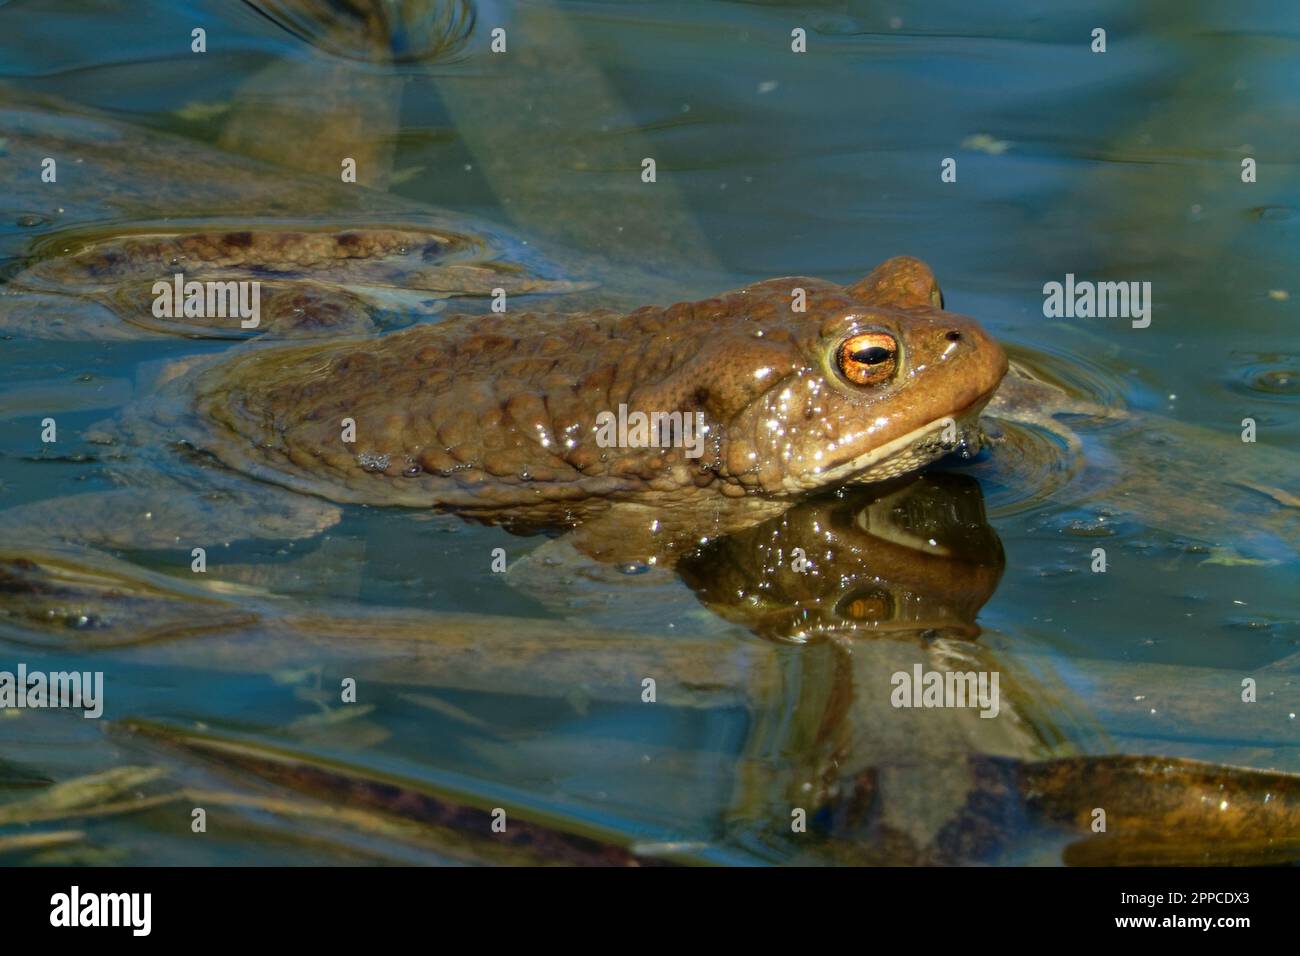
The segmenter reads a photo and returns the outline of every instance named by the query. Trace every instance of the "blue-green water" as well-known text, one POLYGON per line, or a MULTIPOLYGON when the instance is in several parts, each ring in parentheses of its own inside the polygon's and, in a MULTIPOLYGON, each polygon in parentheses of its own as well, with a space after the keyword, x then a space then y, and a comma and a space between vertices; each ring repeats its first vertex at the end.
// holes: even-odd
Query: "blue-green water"
MULTIPOLYGON (((202 731, 403 777, 471 802, 617 840, 679 844, 692 860, 853 861, 851 851, 790 833, 790 807, 827 766, 935 765, 962 750, 1025 759, 1108 753, 1180 757, 1300 774, 1300 651, 1294 522, 1269 523, 1285 507, 1240 483, 1300 493, 1292 452, 1300 439, 1295 341, 1300 18, 1292 4, 833 3, 480 3, 470 37, 446 57, 385 64, 307 54, 303 40, 245 3, 0 3, 0 74, 16 101, 47 96, 218 149, 240 108, 254 116, 299 92, 306 128, 323 127, 372 81, 396 112, 377 152, 392 148, 387 190, 400 200, 491 220, 544 254, 588 264, 610 288, 693 299, 777 275, 811 275, 850 283, 893 254, 917 255, 934 267, 947 302, 1090 398, 1170 422, 1122 439, 1100 421, 1079 422, 1087 458, 1121 490, 1093 497, 1094 473, 1049 493, 1031 493, 1046 465, 992 454, 975 475, 1006 565, 978 615, 978 651, 1019 686, 1004 704, 1012 730, 918 720, 875 732, 872 706, 843 714, 827 703, 843 651, 880 669, 846 678, 857 696, 888 698, 888 673, 928 653, 913 632, 868 652, 852 642, 774 643, 678 586, 671 597, 629 589, 610 607, 567 612, 490 571, 494 547, 518 561, 548 541, 435 515, 351 506, 326 534, 306 541, 237 541, 212 548, 205 586, 242 585, 281 594, 289 615, 321 610, 350 623, 326 638, 318 626, 238 628, 114 650, 76 636, 37 644, 0 636, 0 668, 104 670, 108 697, 102 722, 60 712, 0 712, 0 798, 31 799, 41 786, 118 766, 163 766, 166 775, 138 792, 289 793, 119 732, 130 719, 202 731), (1152 323, 1043 317, 1043 285, 1066 277, 1152 283, 1152 323), (394 607, 420 617, 390 638, 367 616, 394 607), (1157 471, 1159 494, 1126 495, 1125 476, 1157 471), (808 729, 833 711, 847 728, 834 746, 808 729), (337 686, 357 677, 358 704, 340 704, 337 686), (492 27, 507 29, 507 53, 489 51, 492 27), (1103 544, 1108 571, 1091 574, 1091 550, 1103 544), (194 27, 207 29, 207 53, 189 51, 194 27), (647 675, 663 689, 653 706, 641 700, 647 675), (689 666, 671 655, 672 641, 692 642, 689 666), (807 53, 790 52, 793 28, 807 30, 807 53), (1257 443, 1239 441, 1243 418, 1256 421, 1257 443), (641 181, 643 158, 657 160, 657 183, 641 181), (1258 682, 1258 700, 1241 701, 1244 678, 1258 682), (1090 50, 1095 27, 1106 29, 1105 53, 1090 50), (1242 159, 1256 160, 1256 181, 1242 182, 1242 159)), ((219 341, 51 341, 19 334, 0 340, 0 507, 114 488, 112 470, 86 453, 85 432, 144 391, 160 361, 225 350, 219 341), (54 414, 61 441, 43 446, 40 421, 54 414)), ((251 863, 462 858, 317 816, 295 816, 232 801, 202 836, 190 832, 190 797, 135 811, 0 824, 0 838, 59 831, 80 835, 2 856, 8 862, 251 863)), ((90 202, 75 208, 11 161, 14 132, 0 128, 0 250, 9 277, 38 237, 118 217, 90 202)), ((259 158, 315 172, 298 128, 269 126, 254 145, 259 158)), ((189 548, 116 551, 116 558, 191 585, 189 548)), ((1032 832, 1010 839, 998 861, 1057 862, 1059 842, 1032 832)), ((143 193, 157 169, 116 172, 143 193)), ((109 197, 125 189, 121 177, 79 189, 109 197)), ((2 544, 17 551, 44 543, 34 530, 2 544)))

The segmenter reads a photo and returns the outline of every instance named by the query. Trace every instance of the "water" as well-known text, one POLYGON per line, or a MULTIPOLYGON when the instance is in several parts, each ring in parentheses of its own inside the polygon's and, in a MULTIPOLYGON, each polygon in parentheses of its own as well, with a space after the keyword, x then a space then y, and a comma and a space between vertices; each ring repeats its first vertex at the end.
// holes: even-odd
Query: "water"
MULTIPOLYGON (((106 720, 52 712, 0 712, 0 798, 39 795, 42 785, 122 766, 161 766, 165 776, 125 791, 172 796, 153 807, 0 826, 0 840, 30 831, 81 834, 4 855, 9 862, 311 862, 500 859, 488 842, 393 836, 372 816, 341 822, 318 808, 349 804, 337 779, 313 788, 187 747, 125 732, 131 720, 331 761, 337 774, 387 774, 453 802, 694 861, 878 861, 815 812, 874 768, 913 767, 886 788, 890 825, 921 842, 963 790, 949 770, 955 755, 992 754, 1018 760, 1115 753, 1187 758, 1299 773, 1295 524, 1256 486, 1300 492, 1291 452, 1300 436, 1295 348, 1298 17, 1289 4, 1144 4, 891 4, 573 3, 479 4, 473 32, 432 61, 308 57, 301 39, 247 4, 13 2, 0 5, 0 70, 18 102, 45 95, 95 108, 122 122, 239 150, 336 180, 332 128, 361 154, 363 185, 386 173, 396 204, 427 204, 497 223, 538 255, 586 269, 626 303, 698 298, 771 276, 808 274, 850 283, 893 254, 916 254, 934 267, 947 301, 1082 397, 1161 419, 1134 432, 1097 419, 1076 420, 1090 469, 1072 478, 1050 473, 1057 446, 1030 429, 1012 433, 1026 458, 987 456, 959 486, 907 492, 900 522, 962 539, 968 559, 911 567, 907 555, 849 535, 832 568, 852 571, 846 592, 817 596, 836 621, 902 619, 904 628, 789 640, 797 625, 726 597, 760 578, 757 545, 704 560, 691 585, 630 579, 588 597, 510 586, 488 568, 494 547, 521 563, 551 541, 410 511, 353 507, 322 537, 214 546, 206 582, 257 619, 106 648, 95 633, 136 634, 138 621, 67 633, 19 623, 0 633, 0 667, 105 670, 106 720), (889 675, 919 662, 973 661, 1003 674, 1004 720, 889 708, 889 675), (1066 277, 1152 283, 1153 321, 1043 318, 1043 286, 1066 277), (790 833, 790 807, 812 802, 810 834, 790 833), (192 836, 190 809, 210 802, 207 837, 192 836), (507 29, 508 54, 488 52, 490 29, 507 29), (359 680, 357 704, 339 703, 340 681, 359 680), (189 52, 193 27, 207 28, 208 53, 189 52), (789 52, 794 27, 807 30, 808 53, 789 52), (1105 54, 1088 49, 1096 26, 1108 30, 1105 54), (1243 678, 1258 681, 1258 701, 1241 703, 1243 678), (1109 556, 1105 575, 1089 570, 1095 546, 1109 556), (1242 158, 1257 160, 1257 182, 1241 182, 1242 158), (1238 439, 1245 417, 1257 422, 1256 444, 1238 439), (641 182, 643 158, 656 159, 657 183, 641 182), (642 702, 644 678, 657 678, 658 702, 642 702), (270 108, 285 111, 281 125, 254 122, 270 108), (940 181, 944 159, 956 159, 956 182, 940 181), (297 809, 255 803, 272 792, 297 809)), ((115 487, 83 433, 148 386, 162 361, 227 349, 218 341, 52 341, 20 335, 2 341, 0 502, 5 508, 115 487), (58 452, 39 442, 45 416, 58 418, 58 452)), ((10 277, 33 242, 64 229, 208 213, 239 222, 262 208, 196 192, 185 211, 146 198, 157 171, 122 168, 73 208, 42 192, 35 171, 6 164, 0 242, 10 277)), ((116 550, 129 566, 191 588, 187 547, 116 550)), ((1061 832, 1041 826, 1009 834, 995 861, 1059 861, 1061 832)), ((810 597, 776 579, 774 608, 810 597)), ((19 136, 0 128, 0 161, 18 154, 19 136)), ((28 532, 3 544, 19 553, 41 543, 28 532)))

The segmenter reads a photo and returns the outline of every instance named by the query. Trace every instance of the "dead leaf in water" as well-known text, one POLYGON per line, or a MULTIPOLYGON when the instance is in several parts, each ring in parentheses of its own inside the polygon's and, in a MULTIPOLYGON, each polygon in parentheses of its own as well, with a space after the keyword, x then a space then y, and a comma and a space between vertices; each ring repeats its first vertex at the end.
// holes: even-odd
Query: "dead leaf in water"
MULTIPOLYGON (((112 801, 164 776, 164 772, 161 768, 126 766, 91 774, 53 785, 32 796, 0 805, 0 824, 24 823, 75 815, 82 810, 103 810, 105 806, 115 806, 112 801)), ((127 800, 128 807, 137 800, 127 800)))
POLYGON ((22 834, 10 836, 0 836, 0 855, 59 846, 80 842, 85 836, 84 831, 64 830, 22 834))
POLYGON ((204 735, 140 721, 126 721, 115 728, 175 748, 246 780, 249 774, 300 795, 302 800, 189 790, 186 795, 197 801, 242 805, 279 814, 340 823, 373 835, 418 842, 468 862, 525 865, 567 864, 640 865, 665 862, 636 855, 620 840, 586 822, 554 817, 538 810, 509 810, 510 827, 503 834, 491 831, 491 810, 501 798, 459 792, 427 783, 404 779, 326 759, 249 742, 204 735))

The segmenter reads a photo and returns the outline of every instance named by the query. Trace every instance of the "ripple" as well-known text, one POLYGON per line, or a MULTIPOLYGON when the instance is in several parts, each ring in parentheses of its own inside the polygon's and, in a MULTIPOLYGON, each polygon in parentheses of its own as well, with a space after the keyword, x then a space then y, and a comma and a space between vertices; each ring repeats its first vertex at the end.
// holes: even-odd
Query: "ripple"
POLYGON ((374 11, 366 11, 366 5, 324 3, 315 5, 295 3, 288 0, 246 0, 254 9, 292 35, 332 54, 365 62, 439 62, 459 53, 474 30, 476 13, 473 3, 465 0, 442 3, 423 0, 398 4, 374 4, 374 11))
POLYGON ((1078 470, 1079 460, 1070 454, 1064 441, 1045 429, 1017 422, 997 422, 995 444, 990 456, 978 462, 971 470, 984 484, 986 510, 989 516, 1001 518, 1033 511, 1043 506, 1074 479, 1078 470))
MULTIPOLYGON (((1096 405, 1098 413, 1104 410, 1122 410, 1126 405, 1126 388, 1121 375, 1086 356, 1041 346, 1029 347, 1004 343, 1004 349, 1012 362, 1035 378, 1061 389, 1081 409, 1078 414, 1088 415, 1083 406, 1096 405)), ((1097 414, 1090 416, 1103 421, 1107 414, 1097 414)))
POLYGON ((1234 353, 1234 367, 1231 371, 1228 383, 1229 389, 1239 394, 1253 397, 1260 395, 1279 398, 1300 395, 1300 365, 1295 356, 1284 353, 1240 353, 1234 353))
POLYGON ((1079 477, 1084 465, 1080 441, 1074 428, 1099 428, 1124 415, 1124 390, 1117 374, 1086 358, 1047 350, 1008 345, 1005 351, 1022 377, 1048 385, 1043 406, 1033 410, 1042 414, 1043 421, 1037 423, 1009 418, 986 418, 983 423, 992 443, 992 452, 973 467, 974 473, 986 483, 986 503, 990 516, 1005 517, 1038 510, 1079 477))

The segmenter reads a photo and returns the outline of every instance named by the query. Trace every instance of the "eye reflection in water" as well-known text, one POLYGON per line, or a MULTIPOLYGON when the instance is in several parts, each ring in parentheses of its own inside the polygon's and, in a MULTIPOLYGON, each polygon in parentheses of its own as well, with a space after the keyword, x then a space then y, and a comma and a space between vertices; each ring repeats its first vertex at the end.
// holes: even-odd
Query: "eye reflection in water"
POLYGON ((678 571, 704 604, 720 615, 771 639, 801 643, 837 636, 933 639, 940 636, 973 639, 980 634, 975 615, 994 593, 1005 563, 1002 545, 986 519, 979 484, 965 475, 934 473, 876 486, 849 489, 839 495, 808 501, 763 524, 719 540, 684 561, 678 571))

